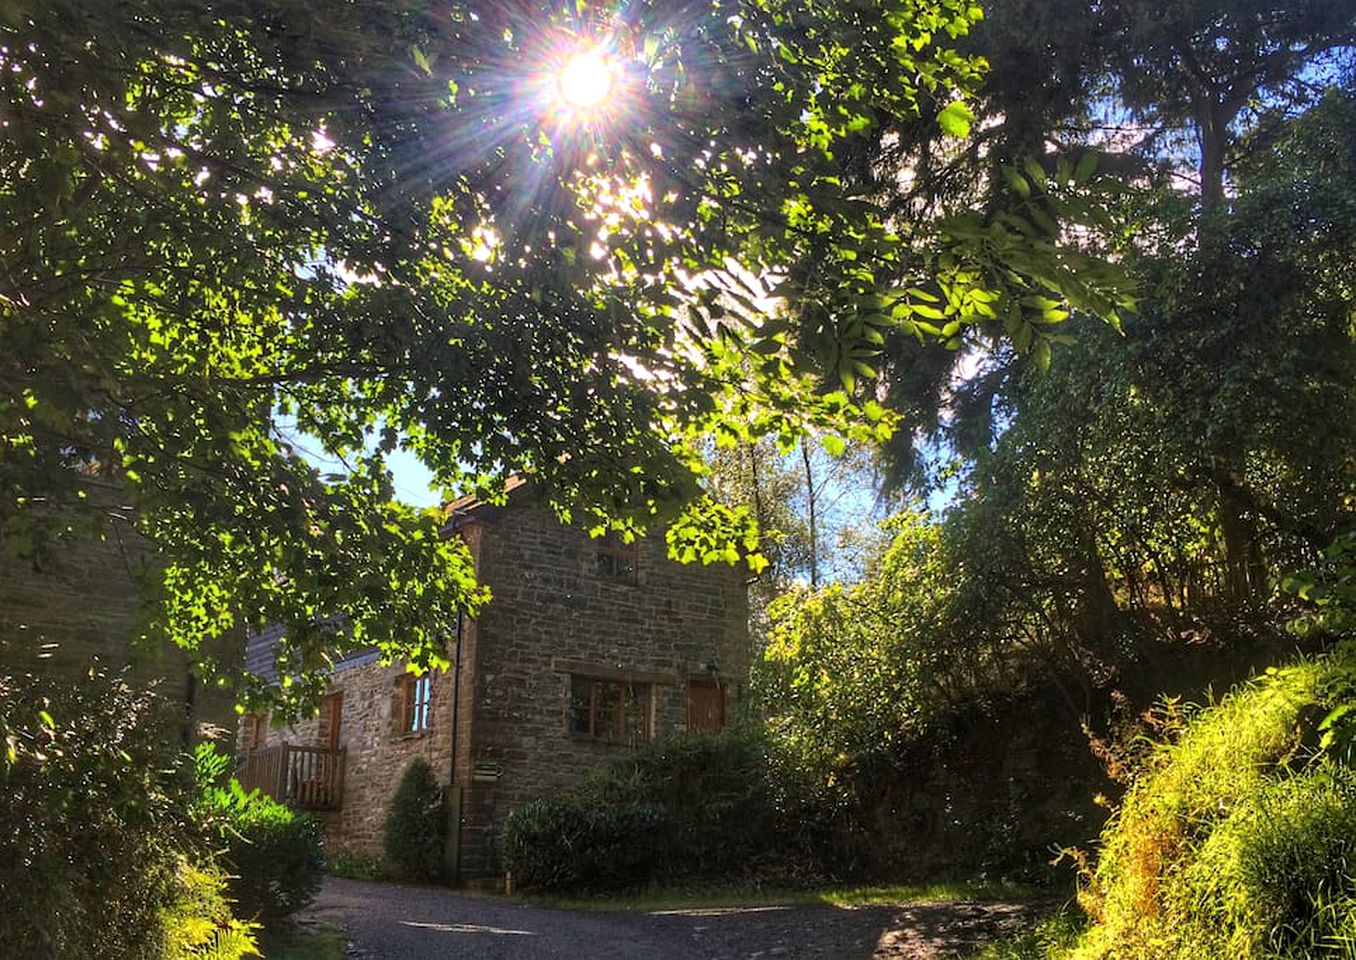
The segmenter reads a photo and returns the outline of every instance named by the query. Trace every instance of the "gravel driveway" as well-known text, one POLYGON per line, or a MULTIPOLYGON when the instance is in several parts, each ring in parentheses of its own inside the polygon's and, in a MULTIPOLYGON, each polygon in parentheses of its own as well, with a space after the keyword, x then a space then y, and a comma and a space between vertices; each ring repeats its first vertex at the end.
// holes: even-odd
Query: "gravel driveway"
POLYGON ((461 895, 446 890, 367 883, 330 877, 308 916, 346 929, 352 956, 374 960, 438 960, 461 958, 504 960, 636 960, 658 958, 685 960, 804 958, 855 960, 933 960, 964 955, 1029 916, 1028 906, 996 903, 935 903, 843 908, 827 906, 728 908, 643 913, 566 911, 461 895))

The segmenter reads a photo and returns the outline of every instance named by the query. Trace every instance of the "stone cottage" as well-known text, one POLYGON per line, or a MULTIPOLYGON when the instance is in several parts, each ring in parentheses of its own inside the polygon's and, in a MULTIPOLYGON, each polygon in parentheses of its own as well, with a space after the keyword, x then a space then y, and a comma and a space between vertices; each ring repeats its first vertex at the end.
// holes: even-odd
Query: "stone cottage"
MULTIPOLYGON (((514 482, 503 507, 464 498, 450 505, 446 536, 463 536, 494 599, 477 618, 460 623, 450 669, 414 677, 399 663, 383 666, 372 652, 335 665, 319 717, 276 730, 261 716, 242 717, 238 742, 241 778, 325 818, 331 850, 380 855, 386 810, 407 764, 423 757, 449 789, 451 816, 446 866, 452 880, 498 875, 504 821, 513 806, 576 785, 587 772, 636 744, 681 731, 719 731, 742 695, 749 657, 745 572, 737 567, 681 565, 668 559, 662 535, 627 544, 561 525, 526 483, 514 482)), ((266 676, 275 636, 263 635, 250 641, 246 665, 266 676)))

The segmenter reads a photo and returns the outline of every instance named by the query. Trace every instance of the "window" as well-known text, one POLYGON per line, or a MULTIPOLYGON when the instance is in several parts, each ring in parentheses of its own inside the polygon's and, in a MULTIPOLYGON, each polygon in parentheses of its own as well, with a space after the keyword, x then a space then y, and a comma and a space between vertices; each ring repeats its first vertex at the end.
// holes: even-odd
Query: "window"
POLYGON ((396 684, 396 694, 393 712, 396 732, 400 734, 412 734, 421 733, 429 729, 431 718, 431 686, 432 674, 428 671, 422 675, 405 674, 398 678, 396 684))
POLYGON ((636 583, 638 543, 634 540, 629 543, 624 542, 620 534, 610 531, 596 541, 596 568, 599 575, 604 578, 629 583, 636 583))
POLYGON ((688 709, 687 730, 691 733, 719 733, 725 727, 725 693, 723 685, 717 680, 712 678, 693 678, 689 681, 688 694, 688 709))
POLYGON ((647 741, 651 735, 651 684, 603 679, 572 675, 567 729, 572 735, 611 742, 632 743, 647 741))

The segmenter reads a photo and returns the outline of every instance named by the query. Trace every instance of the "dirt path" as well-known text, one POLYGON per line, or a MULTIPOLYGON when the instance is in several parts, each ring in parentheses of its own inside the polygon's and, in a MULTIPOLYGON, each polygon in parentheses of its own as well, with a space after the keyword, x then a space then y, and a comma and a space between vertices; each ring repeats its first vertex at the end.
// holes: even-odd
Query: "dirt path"
POLYGON ((312 918, 344 926, 351 944, 350 955, 367 960, 438 960, 465 958, 493 960, 638 960, 654 958, 685 960, 771 960, 778 957, 806 960, 932 960, 962 956, 1030 916, 1030 908, 1017 904, 941 903, 843 908, 828 906, 729 908, 638 913, 565 911, 460 895, 446 890, 376 884, 330 878, 309 914, 312 918))

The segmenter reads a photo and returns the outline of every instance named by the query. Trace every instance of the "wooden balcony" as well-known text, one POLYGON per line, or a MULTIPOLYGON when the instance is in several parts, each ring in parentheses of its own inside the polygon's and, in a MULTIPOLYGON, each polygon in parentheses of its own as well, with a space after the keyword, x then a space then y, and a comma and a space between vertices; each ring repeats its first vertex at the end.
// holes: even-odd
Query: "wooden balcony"
POLYGON ((249 752, 234 774, 246 791, 256 789, 298 810, 338 810, 342 804, 346 750, 287 744, 280 744, 249 752))

